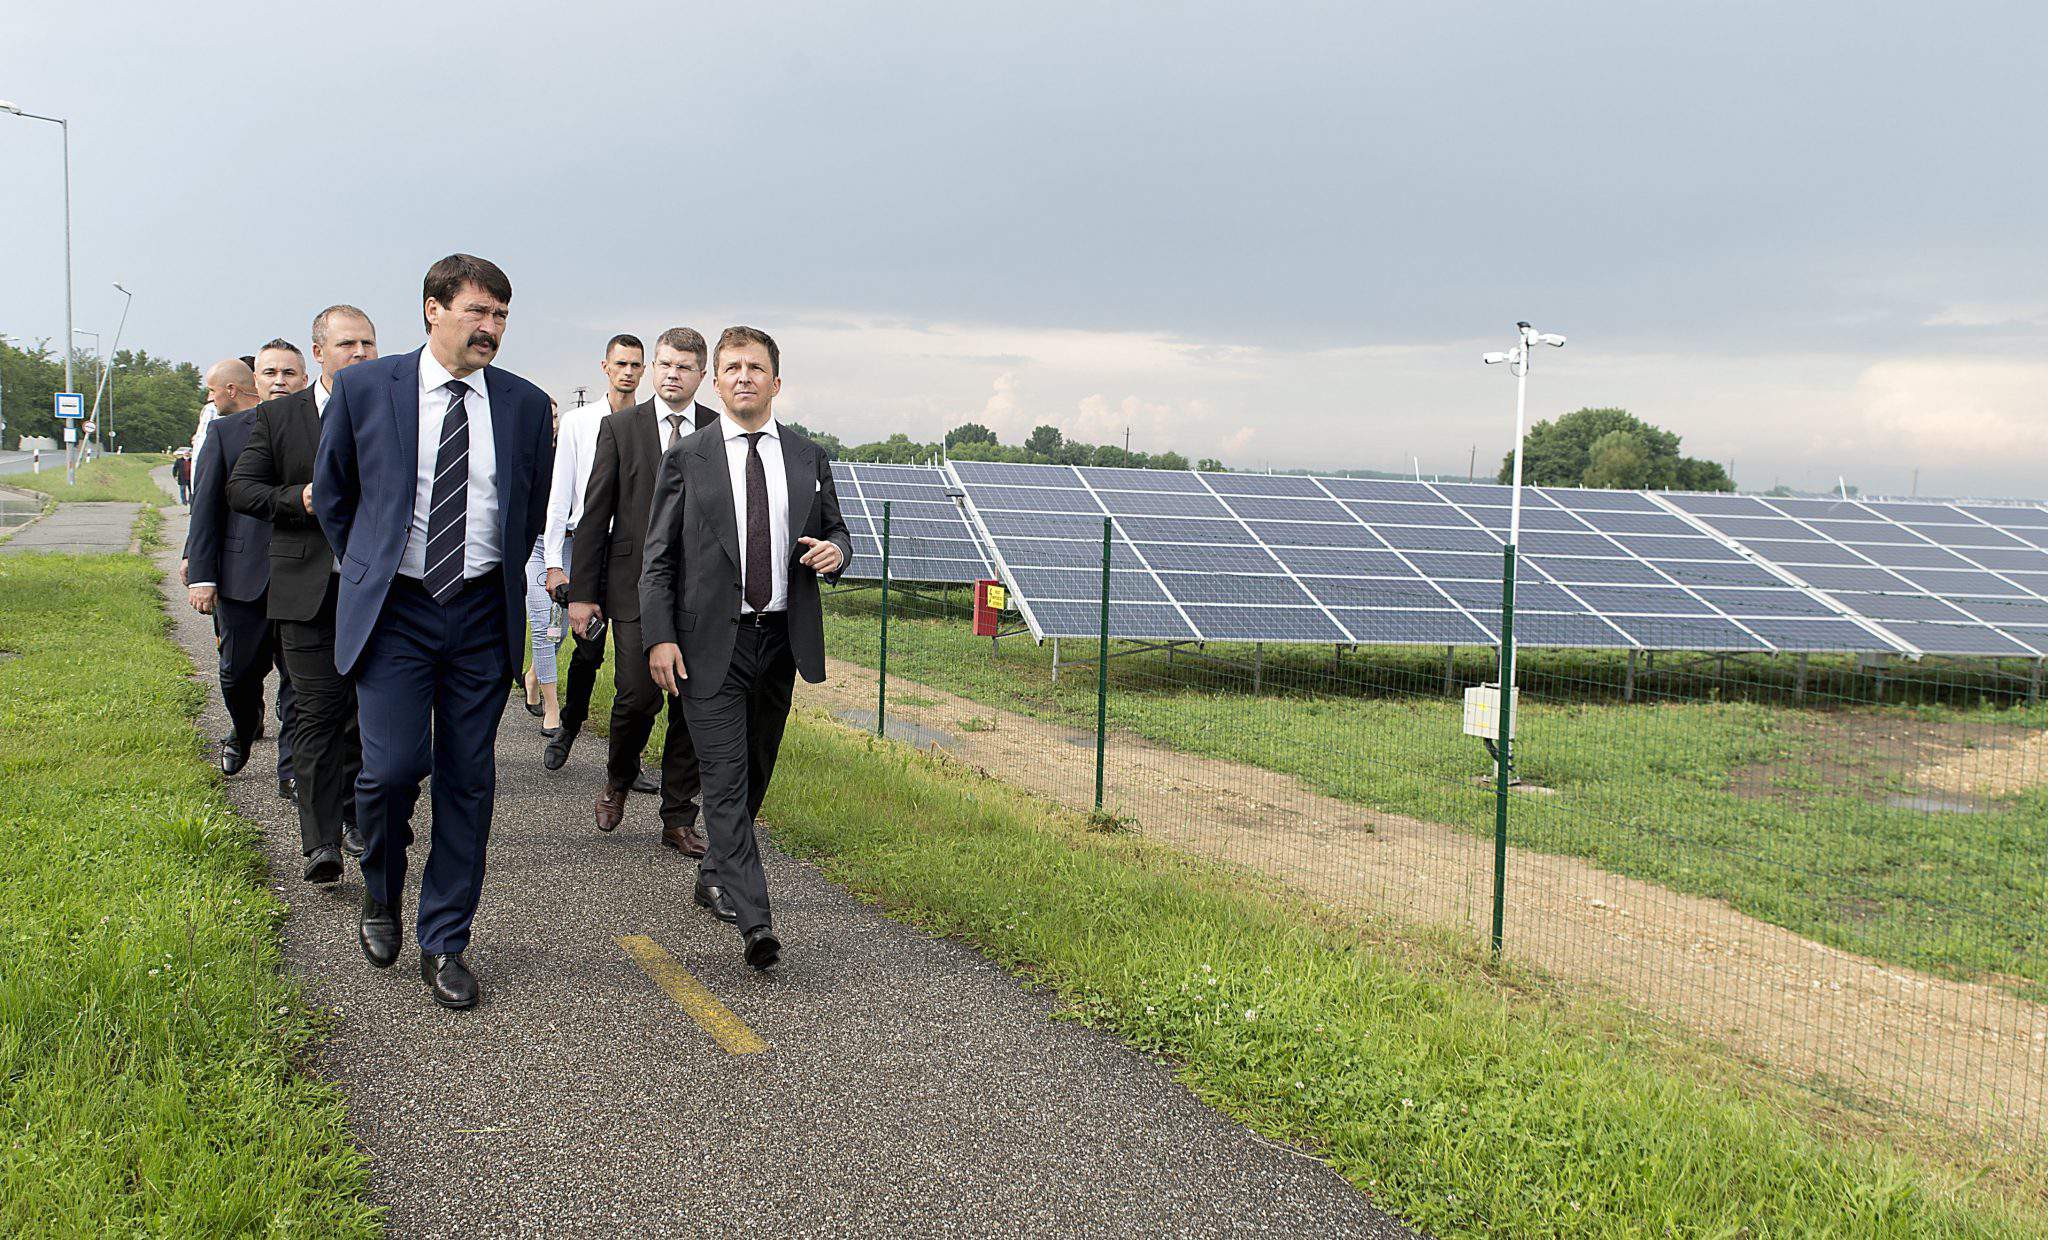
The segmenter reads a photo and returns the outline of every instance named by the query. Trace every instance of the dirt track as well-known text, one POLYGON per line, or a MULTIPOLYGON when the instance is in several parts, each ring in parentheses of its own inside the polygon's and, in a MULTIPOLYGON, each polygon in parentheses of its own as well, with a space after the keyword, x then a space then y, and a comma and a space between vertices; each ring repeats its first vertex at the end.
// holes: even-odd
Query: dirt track
MULTIPOLYGON (((1608 873, 1579 860, 1512 849, 1504 935, 1510 955, 1562 979, 1595 985, 1639 1008, 1676 1021, 1794 1077, 1820 1081, 1976 1128, 2048 1133, 2048 1009, 1992 987, 1938 979, 1827 947, 1710 901, 1608 873)), ((1289 775, 1159 747, 1119 732, 1106 753, 1108 803, 1147 836, 1200 855, 1266 872, 1329 905, 1457 926, 1484 938, 1490 922, 1492 844, 1444 826, 1371 810, 1319 794, 1289 775)), ((950 754, 995 776, 1083 811, 1094 805, 1093 736, 892 677, 890 719, 944 732, 950 754)), ((833 660, 824 686, 799 685, 799 702, 838 712, 874 710, 876 686, 873 670, 833 660)))

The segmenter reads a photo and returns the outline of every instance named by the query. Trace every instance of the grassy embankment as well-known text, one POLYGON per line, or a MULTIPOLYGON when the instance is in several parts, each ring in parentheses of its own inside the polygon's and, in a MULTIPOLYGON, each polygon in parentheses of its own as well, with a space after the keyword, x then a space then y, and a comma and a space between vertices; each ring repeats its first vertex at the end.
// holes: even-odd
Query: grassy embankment
MULTIPOLYGON (((1890 734, 1914 732, 1989 747, 2048 725, 2048 709, 1934 706, 1804 710, 1750 701, 1680 700, 1626 704, 1605 695, 1576 703, 1527 701, 1522 718, 1518 768, 1552 795, 1514 798, 1510 836, 1519 847, 1582 857, 1609 870, 1709 898, 1833 946, 1948 975, 1988 977, 2036 998, 2048 993, 2048 943, 2036 932, 2048 912, 2041 858, 2048 853, 2048 773, 2033 760, 2030 789, 1983 799, 1976 814, 1928 813, 1915 798, 1927 793, 1904 777, 1913 760, 1890 734)), ((1329 668, 1329 652, 1267 650, 1268 691, 1253 696, 1243 675, 1211 676, 1184 660, 1171 670, 1157 653, 1117 659, 1111 663, 1110 727, 1164 746, 1292 775, 1322 794, 1491 836, 1495 798, 1473 778, 1490 770, 1477 742, 1460 734, 1460 703, 1442 694, 1442 657, 1372 691, 1341 696, 1288 690, 1314 681, 1298 665, 1329 668)), ((940 620, 892 613, 890 677, 1084 730, 1094 729, 1095 677, 1091 668, 1051 683, 1049 650, 1016 639, 995 659, 957 614, 940 620)), ((878 633, 872 593, 834 601, 828 612, 827 649, 836 657, 873 667, 878 633)))
MULTIPOLYGON (((0 1234, 375 1235, 377 1212, 361 1198, 367 1163, 348 1141, 339 1095, 293 1063, 316 1030, 293 985, 278 973, 277 905, 262 880, 254 830, 228 808, 190 720, 200 701, 186 656, 169 638, 152 565, 142 556, 0 558, 0 805, 4 810, 6 860, 0 874, 0 1120, 9 1135, 0 1153, 0 1234)), ((142 460, 112 460, 107 498, 134 498, 125 481, 142 460)), ((152 507, 137 526, 146 539, 156 531, 152 507)))
POLYGON ((0 478, 5 485, 49 494, 61 502, 88 502, 111 501, 162 505, 174 501, 150 476, 150 471, 167 463, 170 458, 160 453, 140 453, 102 456, 77 469, 77 484, 68 484, 61 454, 57 454, 54 469, 46 452, 43 473, 12 473, 0 478))
POLYGON ((767 810, 778 845, 817 860, 831 877, 918 925, 968 941, 1066 999, 1072 1014, 1177 1062, 1195 1092, 1269 1136, 1311 1148, 1388 1209, 1437 1236, 1942 1236, 2039 1234, 2048 1221, 2032 1171, 1999 1181, 1859 1141, 1821 1135, 1803 1116, 1819 1103, 1805 1092, 1748 1081, 1740 1091, 1712 1061, 1609 1008, 1548 993, 1530 979, 1494 978, 1469 951, 1333 925, 1293 898, 1126 835, 1105 835, 999 783, 801 714, 792 724, 767 810))

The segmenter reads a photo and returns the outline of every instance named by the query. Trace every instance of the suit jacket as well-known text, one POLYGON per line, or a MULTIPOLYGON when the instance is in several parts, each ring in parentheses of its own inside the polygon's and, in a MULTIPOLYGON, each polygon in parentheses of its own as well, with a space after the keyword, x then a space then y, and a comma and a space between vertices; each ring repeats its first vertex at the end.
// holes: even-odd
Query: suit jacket
POLYGON ((187 582, 214 582, 223 596, 241 602, 256 602, 264 599, 269 580, 270 523, 231 510, 227 497, 228 479, 251 434, 253 409, 215 419, 195 465, 188 534, 184 554, 188 561, 187 582))
MULTIPOLYGON (((716 422, 676 441, 663 458, 650 515, 641 583, 640 615, 646 649, 668 641, 679 644, 688 676, 684 689, 691 698, 709 698, 720 689, 729 670, 742 601, 740 538, 721 424, 716 422)), ((822 612, 817 572, 796 562, 805 549, 795 540, 804 536, 835 542, 850 563, 850 538, 840 510, 828 459, 813 442, 784 423, 779 428, 788 491, 790 544, 779 550, 788 565, 788 638, 799 672, 812 684, 825 680, 822 612)))
MULTIPOLYGON (((654 398, 601 419, 592 468, 574 543, 568 594, 572 602, 601 603, 608 618, 632 623, 641 617, 639 588, 648 521, 662 459, 660 419, 667 409, 654 398)), ((698 403, 693 410, 693 426, 685 429, 684 436, 718 421, 718 413, 698 403)))
POLYGON ((312 481, 321 423, 312 385, 304 390, 267 401, 250 411, 251 433, 229 479, 227 497, 231 509, 270 524, 268 616, 275 620, 308 621, 317 616, 333 573, 334 557, 315 516, 306 510, 301 499, 304 487, 312 481))
MULTIPOLYGON (((323 419, 313 478, 316 517, 342 568, 337 605, 335 659, 338 672, 349 674, 377 624, 411 532, 417 484, 420 350, 355 364, 337 376, 323 419)), ((518 676, 526 648, 523 565, 542 528, 554 453, 548 396, 532 383, 493 366, 482 371, 490 404, 497 476, 498 510, 494 515, 500 544, 507 675, 518 676)))

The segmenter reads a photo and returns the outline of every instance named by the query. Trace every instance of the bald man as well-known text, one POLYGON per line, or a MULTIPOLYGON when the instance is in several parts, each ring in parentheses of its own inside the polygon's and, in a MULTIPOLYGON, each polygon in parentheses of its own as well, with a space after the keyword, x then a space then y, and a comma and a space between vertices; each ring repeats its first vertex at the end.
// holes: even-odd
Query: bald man
POLYGON ((219 680, 233 729, 220 743, 219 763, 225 775, 237 774, 246 764, 253 742, 263 734, 264 682, 273 666, 279 675, 278 708, 280 723, 277 769, 279 796, 296 802, 292 762, 293 696, 289 678, 279 657, 272 624, 267 615, 270 524, 230 510, 226 484, 253 428, 248 413, 258 403, 256 378, 247 363, 233 358, 217 363, 206 374, 207 395, 219 413, 209 429, 195 464, 188 533, 184 551, 188 601, 196 611, 213 617, 219 648, 219 680))

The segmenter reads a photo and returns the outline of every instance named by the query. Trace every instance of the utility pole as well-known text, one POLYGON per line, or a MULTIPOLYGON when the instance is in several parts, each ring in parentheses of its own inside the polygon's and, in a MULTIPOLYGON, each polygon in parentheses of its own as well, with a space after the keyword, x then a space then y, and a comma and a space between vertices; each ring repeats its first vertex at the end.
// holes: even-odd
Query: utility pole
POLYGON ((1470 455, 1468 461, 1468 483, 1476 482, 1476 442, 1471 448, 1470 455))
POLYGON ((585 395, 586 390, 586 386, 579 386, 574 389, 576 396, 576 407, 580 407, 587 403, 585 395))
POLYGON ((1128 459, 1130 454, 1131 432, 1131 427, 1127 426, 1125 436, 1124 448, 1126 455, 1126 464, 1128 464, 1128 459))
POLYGON ((1912 473, 1911 496, 1917 498, 1919 468, 1915 467, 1912 473))

